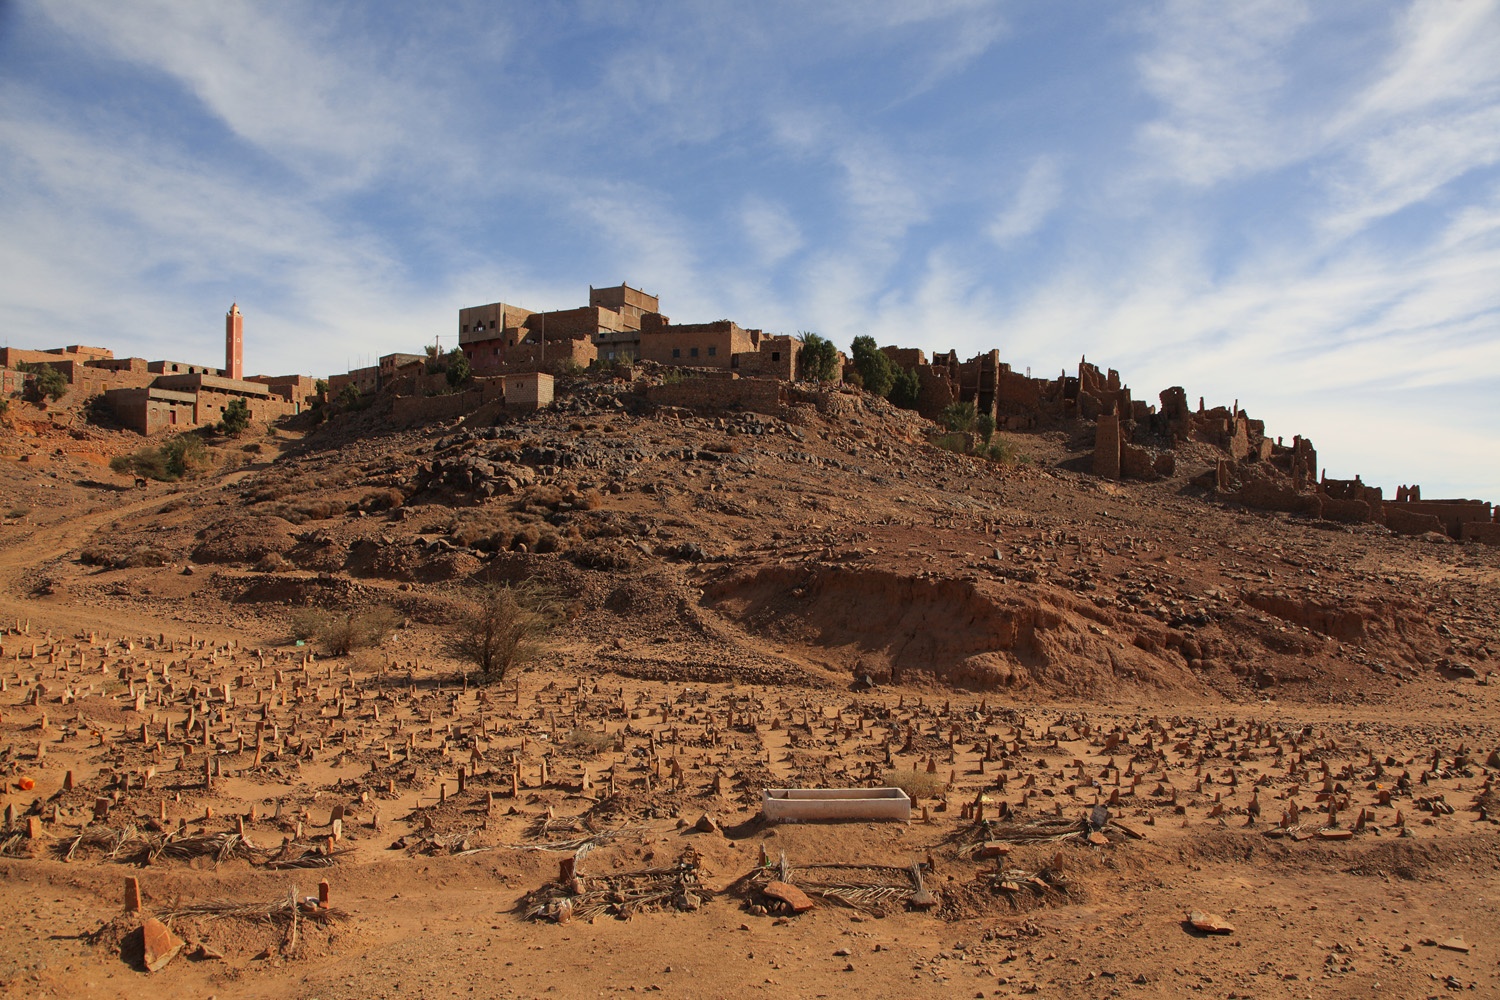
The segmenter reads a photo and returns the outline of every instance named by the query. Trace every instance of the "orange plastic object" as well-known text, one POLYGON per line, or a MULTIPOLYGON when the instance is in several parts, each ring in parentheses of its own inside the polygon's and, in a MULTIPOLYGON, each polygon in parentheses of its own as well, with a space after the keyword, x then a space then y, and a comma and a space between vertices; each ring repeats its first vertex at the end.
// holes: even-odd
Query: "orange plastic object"
POLYGON ((35 783, 33 779, 29 777, 23 777, 19 779, 18 784, 19 788, 24 791, 33 789, 35 787, 35 783))

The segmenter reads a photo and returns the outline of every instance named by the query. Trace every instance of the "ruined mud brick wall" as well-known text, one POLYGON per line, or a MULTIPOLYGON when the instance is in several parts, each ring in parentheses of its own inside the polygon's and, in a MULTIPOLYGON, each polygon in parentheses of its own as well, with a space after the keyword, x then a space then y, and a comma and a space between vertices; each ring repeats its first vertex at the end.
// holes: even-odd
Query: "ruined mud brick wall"
POLYGON ((960 400, 973 403, 977 413, 995 416, 995 402, 997 395, 999 375, 1002 369, 998 350, 993 349, 959 365, 960 400))
POLYGON ((1121 468, 1121 438, 1119 418, 1115 412, 1098 415, 1096 426, 1096 437, 1093 455, 1093 474, 1103 478, 1116 479, 1120 478, 1121 468))
POLYGON ((904 371, 908 371, 927 366, 926 353, 920 348, 902 348, 895 346, 887 346, 880 349, 893 363, 904 371))
POLYGON ((1120 447, 1120 477, 1124 478, 1150 481, 1174 475, 1176 470, 1176 455, 1170 451, 1157 451, 1122 441, 1120 447))
POLYGON ((1130 389, 1122 385, 1118 371, 1111 369, 1103 376, 1097 367, 1082 360, 1079 366, 1077 403, 1079 414, 1087 419, 1097 419, 1101 413, 1112 412, 1116 414, 1133 414, 1130 389))
POLYGON ((680 382, 652 386, 647 389, 647 399, 654 404, 681 407, 697 410, 728 409, 740 409, 776 415, 785 404, 785 393, 780 382, 771 380, 729 378, 687 378, 680 382))
POLYGON ((1378 507, 1383 501, 1383 492, 1381 488, 1365 485, 1358 476, 1352 480, 1331 479, 1325 476, 1318 484, 1318 492, 1332 499, 1339 500, 1361 500, 1378 507))
POLYGON ((1456 539, 1462 539, 1465 525, 1473 523, 1482 525, 1493 522, 1492 503, 1465 499, 1418 501, 1385 501, 1381 504, 1383 518, 1387 526, 1396 531, 1391 522, 1392 516, 1411 515, 1432 517, 1440 523, 1443 532, 1456 539))
POLYGON ((956 379, 950 375, 946 368, 934 368, 929 365, 917 369, 920 387, 917 402, 917 410, 920 415, 934 421, 938 420, 945 409, 960 398, 959 385, 956 379))
POLYGON ((1500 545, 1500 521, 1493 520, 1489 522, 1472 521, 1464 522, 1461 526, 1461 540, 1478 542, 1490 545, 1500 545))
POLYGON ((1430 532, 1445 533, 1445 527, 1442 521, 1432 515, 1413 512, 1406 509, 1407 504, 1391 504, 1384 507, 1384 524, 1390 531, 1404 535, 1422 535, 1430 532))

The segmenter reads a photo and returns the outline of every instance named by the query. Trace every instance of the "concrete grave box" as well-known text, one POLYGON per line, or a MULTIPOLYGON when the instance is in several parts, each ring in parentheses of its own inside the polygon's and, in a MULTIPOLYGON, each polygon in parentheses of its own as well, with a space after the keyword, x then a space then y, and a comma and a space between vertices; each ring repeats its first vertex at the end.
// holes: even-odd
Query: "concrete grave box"
POLYGON ((909 822, 911 813, 911 801, 902 789, 891 787, 879 788, 807 789, 764 789, 762 811, 767 822, 797 821, 890 820, 909 822))

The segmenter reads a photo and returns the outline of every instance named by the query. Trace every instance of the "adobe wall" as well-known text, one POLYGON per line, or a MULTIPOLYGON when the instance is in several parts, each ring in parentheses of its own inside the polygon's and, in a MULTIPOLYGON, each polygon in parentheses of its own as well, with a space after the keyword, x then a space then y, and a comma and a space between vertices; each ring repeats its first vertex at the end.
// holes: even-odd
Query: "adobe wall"
POLYGON ((592 306, 584 306, 573 309, 553 311, 532 315, 522 325, 533 334, 545 329, 549 342, 554 338, 592 337, 595 333, 601 330, 618 332, 627 329, 626 318, 613 310, 592 306))
POLYGON ((534 315, 533 311, 500 302, 459 309, 459 344, 464 345, 474 340, 482 340, 492 338, 498 331, 523 327, 527 320, 534 315))
POLYGON ((196 400, 193 394, 172 392, 145 388, 110 389, 105 395, 105 399, 120 424, 143 435, 148 436, 174 428, 186 429, 196 425, 196 400))
POLYGON ((1093 472, 1096 476, 1112 479, 1119 479, 1121 471, 1121 439, 1119 419, 1115 412, 1099 415, 1096 426, 1096 437, 1093 455, 1093 472))
POLYGON ((544 353, 540 344, 520 343, 507 347, 503 356, 476 357, 471 360, 475 373, 498 374, 506 372, 535 371, 539 366, 547 371, 557 371, 570 366, 587 367, 598 359, 598 349, 586 339, 553 340, 549 329, 544 353))
POLYGON ((1432 501, 1385 501, 1382 506, 1389 526, 1389 518, 1392 511, 1413 515, 1426 515, 1436 519, 1442 524, 1442 530, 1455 539, 1462 537, 1463 525, 1470 523, 1492 522, 1492 505, 1488 502, 1468 500, 1436 500, 1432 501))
POLYGON ((758 333, 744 330, 728 319, 704 324, 670 325, 649 333, 643 328, 640 340, 640 360, 651 361, 670 366, 714 367, 728 369, 733 367, 733 355, 758 351, 758 333))
POLYGON ((1465 541, 1473 541, 1490 545, 1500 545, 1500 522, 1492 522, 1468 521, 1461 525, 1461 539, 1465 541))
POLYGON ((779 382, 761 379, 688 378, 679 382, 651 386, 647 390, 647 399, 656 405, 677 406, 698 410, 740 409, 776 415, 785 403, 784 389, 779 382))
POLYGON ((397 426, 409 426, 439 420, 451 419, 477 409, 484 404, 484 393, 478 389, 465 392, 434 396, 398 396, 392 400, 391 421, 397 426))
POLYGON ((732 356, 730 367, 743 377, 773 378, 792 382, 797 376, 797 361, 801 348, 801 343, 789 336, 762 337, 757 351, 741 352, 732 356))
POLYGON ((27 383, 32 380, 34 376, 6 368, 0 368, 0 394, 7 397, 14 394, 22 394, 27 383))

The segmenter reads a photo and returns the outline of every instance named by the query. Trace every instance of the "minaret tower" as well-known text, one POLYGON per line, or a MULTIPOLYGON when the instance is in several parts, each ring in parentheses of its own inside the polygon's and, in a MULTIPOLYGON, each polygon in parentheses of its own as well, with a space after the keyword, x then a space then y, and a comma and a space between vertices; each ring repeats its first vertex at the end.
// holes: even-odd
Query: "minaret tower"
POLYGON ((243 317, 235 302, 226 316, 226 374, 229 379, 243 379, 243 317))

